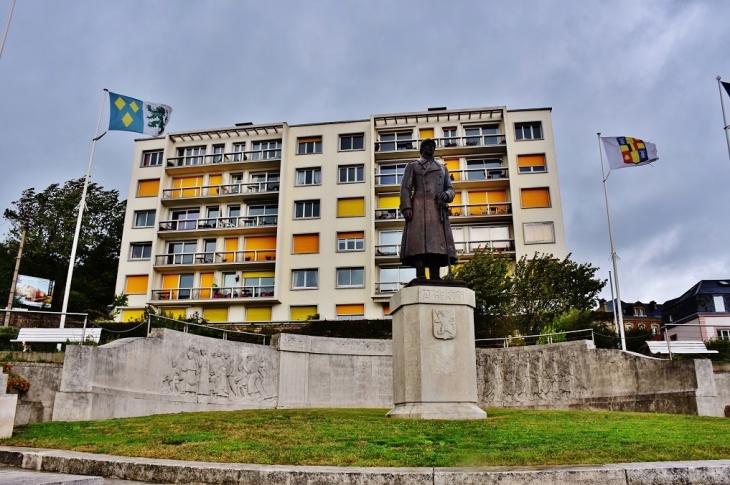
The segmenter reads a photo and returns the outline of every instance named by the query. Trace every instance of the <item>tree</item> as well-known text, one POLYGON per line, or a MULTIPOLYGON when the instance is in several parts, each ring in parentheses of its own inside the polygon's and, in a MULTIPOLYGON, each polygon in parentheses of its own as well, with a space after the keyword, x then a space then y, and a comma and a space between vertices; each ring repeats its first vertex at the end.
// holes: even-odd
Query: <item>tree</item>
MULTIPOLYGON (((19 273, 50 279, 56 282, 52 306, 53 311, 61 309, 69 260, 84 181, 82 178, 69 181, 62 185, 52 184, 41 192, 36 192, 34 188, 26 189, 18 200, 13 203, 13 208, 4 210, 4 217, 12 225, 1 248, 3 260, 9 254, 16 255, 23 224, 27 218, 29 225, 19 273)), ((78 245, 68 311, 84 312, 91 310, 106 312, 106 306, 113 301, 126 201, 119 201, 119 193, 115 190, 106 190, 94 183, 89 183, 86 203, 78 245)), ((7 299, 12 273, 5 274, 5 265, 0 265, 3 297, 7 299)))
POLYGON ((589 264, 579 264, 570 260, 570 254, 562 261, 554 259, 552 255, 536 253, 529 261, 525 255, 517 263, 513 278, 512 293, 514 304, 512 310, 518 330, 524 335, 539 335, 543 327, 552 323, 556 317, 573 309, 586 312, 596 305, 598 294, 606 284, 606 280, 596 279, 595 275, 598 269, 589 264))
POLYGON ((474 312, 475 326, 475 332, 478 337, 500 337, 505 335, 503 315, 508 313, 512 301, 511 292, 512 281, 509 275, 509 260, 495 255, 490 249, 476 253, 472 259, 457 268, 454 273, 454 278, 465 281, 468 287, 475 291, 476 307, 474 312))

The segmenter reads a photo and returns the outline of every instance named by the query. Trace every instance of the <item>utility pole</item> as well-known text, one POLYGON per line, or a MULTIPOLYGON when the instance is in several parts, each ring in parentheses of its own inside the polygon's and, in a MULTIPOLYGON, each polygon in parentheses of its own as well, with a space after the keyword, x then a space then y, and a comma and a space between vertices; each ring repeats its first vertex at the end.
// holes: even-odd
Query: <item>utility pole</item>
POLYGON ((12 307, 15 294, 19 271, 25 239, 29 224, 27 216, 22 232, 18 251, 10 290, 8 302, 5 315, 4 324, 6 327, 9 325, 10 317, 12 307))

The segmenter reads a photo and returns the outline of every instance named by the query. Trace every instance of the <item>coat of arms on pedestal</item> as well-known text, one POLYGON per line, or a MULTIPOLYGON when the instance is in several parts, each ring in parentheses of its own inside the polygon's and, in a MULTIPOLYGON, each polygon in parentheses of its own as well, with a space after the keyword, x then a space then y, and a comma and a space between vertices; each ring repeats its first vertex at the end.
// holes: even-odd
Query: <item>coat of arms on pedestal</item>
POLYGON ((433 309, 433 333, 436 338, 445 340, 454 339, 456 335, 455 314, 455 309, 451 308, 441 308, 437 309, 433 309))

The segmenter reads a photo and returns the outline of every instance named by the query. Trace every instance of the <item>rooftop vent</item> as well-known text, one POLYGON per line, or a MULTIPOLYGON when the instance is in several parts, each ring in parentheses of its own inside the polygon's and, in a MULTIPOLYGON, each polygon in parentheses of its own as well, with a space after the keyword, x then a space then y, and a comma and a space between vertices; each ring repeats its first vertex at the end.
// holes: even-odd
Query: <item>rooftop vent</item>
POLYGON ((730 286, 730 282, 729 282, 725 280, 721 280, 717 282, 722 286, 730 286))
POLYGON ((235 126, 252 126, 253 124, 253 122, 244 122, 240 123, 236 123, 235 126))
POLYGON ((434 111, 440 111, 447 110, 447 107, 431 107, 433 108, 428 108, 428 110, 429 112, 434 111))

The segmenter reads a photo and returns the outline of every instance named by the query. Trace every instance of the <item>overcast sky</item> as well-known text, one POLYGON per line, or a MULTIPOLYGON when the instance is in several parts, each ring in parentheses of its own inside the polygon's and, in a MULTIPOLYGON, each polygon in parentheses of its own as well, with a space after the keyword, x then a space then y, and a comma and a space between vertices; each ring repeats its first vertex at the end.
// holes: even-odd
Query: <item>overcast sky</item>
MULTIPOLYGON (((85 174, 103 89, 174 107, 168 131, 222 127, 245 121, 302 123, 367 118, 372 114, 424 110, 435 105, 455 108, 502 106, 514 109, 552 106, 567 242, 574 260, 600 266, 600 276, 608 278, 610 250, 596 134, 633 136, 656 143, 660 159, 655 165, 614 171, 609 178, 609 191, 623 300, 664 301, 678 296, 700 279, 729 278, 730 161, 724 135, 716 75, 730 76, 730 2, 724 1, 419 1, 168 1, 17 0, 0 66, 0 158, 4 171, 0 181, 0 209, 9 207, 25 188, 41 189, 85 174)), ((92 180, 127 197, 135 134, 112 131, 97 144, 92 180)), ((11 0, 0 0, 0 28, 4 27, 11 0)), ((107 106, 101 128, 109 121, 107 106)))

